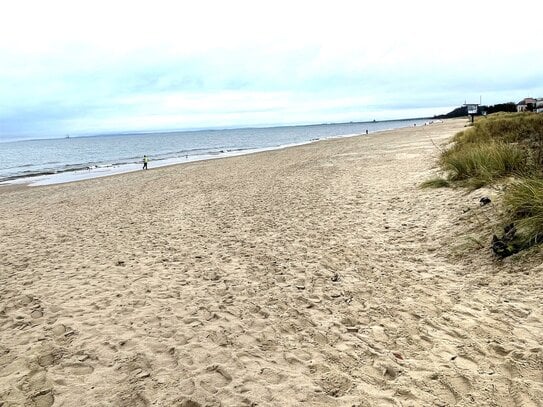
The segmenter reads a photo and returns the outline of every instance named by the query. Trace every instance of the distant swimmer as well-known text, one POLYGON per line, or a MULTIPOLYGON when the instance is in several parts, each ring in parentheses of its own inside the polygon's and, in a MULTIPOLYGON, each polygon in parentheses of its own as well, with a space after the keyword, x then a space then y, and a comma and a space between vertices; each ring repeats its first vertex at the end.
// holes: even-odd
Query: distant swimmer
POLYGON ((143 161, 143 170, 147 170, 148 168, 148 161, 149 161, 147 156, 145 155, 144 154, 143 161))

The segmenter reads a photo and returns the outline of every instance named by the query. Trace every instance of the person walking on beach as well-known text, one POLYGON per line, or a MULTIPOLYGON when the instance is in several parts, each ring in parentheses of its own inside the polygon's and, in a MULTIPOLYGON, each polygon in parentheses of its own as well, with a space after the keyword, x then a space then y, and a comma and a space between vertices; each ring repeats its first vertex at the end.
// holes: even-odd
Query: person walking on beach
POLYGON ((143 161, 143 170, 147 170, 148 168, 148 157, 145 155, 144 154, 143 161))

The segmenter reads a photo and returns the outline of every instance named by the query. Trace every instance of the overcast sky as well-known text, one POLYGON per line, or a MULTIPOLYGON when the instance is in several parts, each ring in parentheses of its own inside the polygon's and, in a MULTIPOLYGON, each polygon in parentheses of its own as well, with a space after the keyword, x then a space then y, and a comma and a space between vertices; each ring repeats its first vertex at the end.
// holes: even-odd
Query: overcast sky
POLYGON ((541 36, 541 4, 536 1, 508 2, 459 0, 448 2, 411 0, 365 1, 256 1, 158 1, 77 1, 16 1, 4 1, 0 7, 0 139, 57 136, 116 131, 174 129, 358 121, 416 117, 445 113, 467 101, 489 104, 520 100, 528 96, 543 97, 543 40, 541 36))

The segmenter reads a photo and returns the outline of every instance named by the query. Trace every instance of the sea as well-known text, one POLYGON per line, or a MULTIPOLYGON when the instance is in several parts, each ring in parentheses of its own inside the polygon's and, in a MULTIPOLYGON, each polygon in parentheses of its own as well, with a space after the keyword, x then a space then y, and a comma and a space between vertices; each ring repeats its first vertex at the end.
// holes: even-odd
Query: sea
POLYGON ((410 119, 404 120, 340 123, 326 124, 234 129, 107 134, 87 136, 11 141, 0 142, 0 184, 26 184, 33 186, 63 183, 141 170, 144 155, 149 156, 149 169, 176 164, 238 155, 304 144, 324 139, 368 134, 392 129, 428 124, 428 119, 410 119))

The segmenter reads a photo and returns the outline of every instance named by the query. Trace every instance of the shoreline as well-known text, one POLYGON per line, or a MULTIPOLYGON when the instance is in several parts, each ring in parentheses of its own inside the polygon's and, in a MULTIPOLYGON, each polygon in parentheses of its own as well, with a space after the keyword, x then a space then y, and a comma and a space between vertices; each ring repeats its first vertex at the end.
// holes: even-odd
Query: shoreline
POLYGON ((281 150, 166 167, 160 169, 37 188, 23 188, 0 193, 0 227, 8 238, 0 241, 0 398, 7 405, 94 405, 97 399, 103 404, 124 406, 143 405, 301 405, 337 407, 348 405, 537 405, 542 393, 543 331, 541 263, 496 263, 488 249, 467 250, 455 258, 454 251, 478 225, 477 220, 491 215, 493 208, 479 206, 480 191, 467 194, 459 189, 422 190, 419 185, 436 173, 437 149, 463 128, 466 120, 452 120, 434 125, 407 128, 361 137, 332 139, 281 150))
MULTIPOLYGON (((5 186, 12 185, 30 186, 30 187, 62 184, 89 180, 99 178, 125 174, 139 171, 142 169, 142 165, 138 163, 128 163, 126 164, 121 164, 83 169, 70 170, 51 174, 44 174, 28 176, 23 176, 10 180, 0 182, 0 189, 5 186)), ((279 150, 303 145, 318 141, 319 139, 300 143, 267 148, 220 152, 216 154, 209 154, 193 156, 186 158, 165 159, 150 161, 151 165, 149 170, 191 163, 246 155, 269 151, 279 150)), ((337 137, 351 137, 356 135, 349 135, 337 137)))
MULTIPOLYGON (((0 188, 4 185, 21 184, 31 186, 51 185, 90 179, 137 171, 142 168, 139 162, 126 162, 115 164, 81 164, 77 167, 73 165, 62 170, 56 170, 52 168, 44 169, 44 173, 37 173, 25 175, 15 175, 0 182, 0 188)), ((321 136, 316 135, 314 138, 302 141, 298 141, 266 147, 233 149, 221 149, 214 152, 212 149, 205 153, 196 155, 190 154, 166 158, 154 157, 152 162, 155 168, 198 161, 229 157, 292 147, 317 141, 337 138, 357 136, 365 135, 361 133, 353 133, 351 134, 344 134, 321 136)), ((370 134, 393 130, 393 128, 382 128, 384 129, 372 130, 370 134)), ((414 122, 420 119, 411 119, 409 120, 397 120, 392 122, 414 122)), ((426 125, 433 124, 434 120, 429 122, 419 123, 419 125, 426 125)), ((302 128, 312 127, 311 126, 298 126, 302 128)), ((378 122, 381 124, 391 122, 388 121, 384 122, 378 122)), ((279 128, 269 128, 269 130, 275 130, 279 128)), ((313 127, 319 127, 322 125, 315 125, 313 127)))

